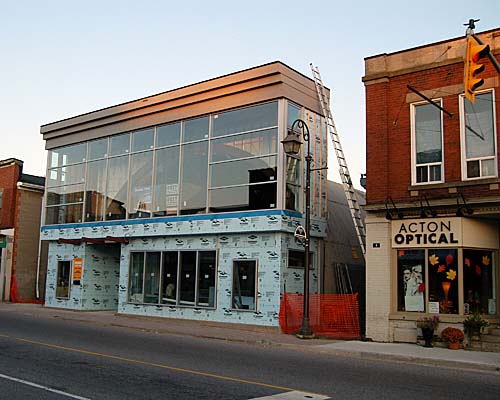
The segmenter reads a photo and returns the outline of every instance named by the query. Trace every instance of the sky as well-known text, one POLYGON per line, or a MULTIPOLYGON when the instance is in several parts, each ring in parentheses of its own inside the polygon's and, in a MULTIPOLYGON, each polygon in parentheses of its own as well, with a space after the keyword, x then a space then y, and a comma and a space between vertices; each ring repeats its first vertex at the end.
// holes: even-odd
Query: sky
MULTIPOLYGON (((465 24, 470 18, 481 19, 476 24, 476 33, 500 27, 500 4, 499 0, 377 1, 354 0, 350 2, 334 0, 309 2, 292 0, 206 1, 99 0, 74 1, 44 0, 0 0, 0 160, 14 157, 24 161, 24 173, 45 176, 46 154, 40 129, 41 125, 144 97, 274 61, 281 61, 311 78, 310 62, 319 67, 325 85, 331 89, 331 109, 354 184, 359 187, 359 175, 365 172, 365 104, 363 78, 365 57, 407 49, 465 35, 465 24)), ((330 151, 328 177, 339 182, 334 152, 330 151)))

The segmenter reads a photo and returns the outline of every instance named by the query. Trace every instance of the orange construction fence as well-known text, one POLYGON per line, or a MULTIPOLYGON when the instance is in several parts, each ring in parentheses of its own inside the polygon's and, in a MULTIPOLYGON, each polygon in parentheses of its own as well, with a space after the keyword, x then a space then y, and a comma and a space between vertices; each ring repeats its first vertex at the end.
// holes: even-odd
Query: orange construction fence
MULTIPOLYGON (((360 338, 358 293, 353 294, 310 294, 309 311, 309 318, 311 327, 315 335, 333 338, 344 339, 356 339, 360 338)), ((302 322, 303 310, 303 294, 298 294, 285 292, 281 301, 279 319, 282 332, 294 334, 298 332, 302 322)))
POLYGON ((10 301, 13 303, 24 303, 39 304, 43 304, 43 301, 34 299, 35 300, 24 300, 19 297, 18 290, 17 281, 15 275, 12 275, 11 279, 10 296, 10 301))

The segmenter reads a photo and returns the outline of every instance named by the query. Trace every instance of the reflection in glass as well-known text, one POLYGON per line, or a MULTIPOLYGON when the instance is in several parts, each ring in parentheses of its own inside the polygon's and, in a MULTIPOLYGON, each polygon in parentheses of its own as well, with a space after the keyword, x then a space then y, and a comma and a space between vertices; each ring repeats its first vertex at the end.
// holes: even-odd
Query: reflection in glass
POLYGON ((153 149, 154 145, 154 127, 149 129, 142 130, 133 133, 132 138, 132 151, 134 152, 153 149))
POLYGON ((144 301, 143 288, 144 257, 144 253, 140 252, 140 253, 135 252, 131 254, 131 262, 129 280, 129 301, 132 302, 142 303, 144 301))
POLYGON ((121 134, 123 135, 112 136, 110 139, 110 156, 120 155, 124 154, 129 153, 130 147, 130 134, 121 134))
POLYGON ((495 153, 495 133, 493 117, 493 106, 492 92, 475 95, 475 102, 473 105, 468 99, 464 99, 465 104, 466 144, 466 152, 467 158, 471 158, 493 156, 495 153))
POLYGON ((155 203, 153 209, 153 216, 177 215, 179 191, 179 146, 175 146, 162 149, 156 150, 156 174, 154 190, 155 195, 154 199, 155 203))
POLYGON ((182 146, 182 170, 181 201, 181 214, 188 214, 205 213, 206 209, 207 172, 208 152, 208 141, 204 141, 182 146))
POLYGON ((176 304, 177 284, 178 258, 178 252, 163 252, 163 275, 162 282, 163 287, 162 294, 162 303, 171 303, 176 304))
POLYGON ((198 286, 198 304, 202 306, 214 307, 215 301, 215 286, 216 264, 216 251, 205 251, 203 252, 199 252, 199 263, 198 286))
POLYGON ((194 304, 195 298, 196 269, 196 251, 187 251, 185 252, 181 252, 180 279, 180 300, 181 304, 186 303, 190 304, 194 304))
POLYGON ((270 129, 268 130, 260 131, 251 133, 221 138, 213 140, 211 144, 211 160, 212 162, 243 158, 262 155, 275 154, 277 151, 277 145, 278 129, 270 129))
POLYGON ((47 189, 47 206, 53 205, 83 202, 83 185, 81 184, 75 185, 65 186, 47 189))
POLYGON ((180 122, 176 122, 176 123, 159 126, 157 128, 157 147, 161 147, 166 146, 178 144, 180 143, 180 138, 181 126, 180 122))
POLYGON ((232 297, 232 309, 242 309, 255 311, 256 307, 256 261, 244 260, 235 260, 233 264, 233 274, 232 297))
POLYGON ((183 138, 184 143, 192 141, 199 140, 208 139, 209 131, 209 116, 193 119, 188 120, 183 123, 184 127, 183 138))
POLYGON ((286 160, 287 164, 286 171, 286 189, 285 208, 289 210, 300 211, 300 168, 301 164, 299 159, 291 156, 287 156, 286 160))
POLYGON ((108 160, 107 187, 106 220, 126 219, 126 215, 128 183, 128 176, 129 156, 122 156, 120 157, 112 158, 108 160))
POLYGON ((417 164, 429 163, 442 161, 442 146, 441 123, 441 111, 437 108, 430 104, 429 104, 415 106, 416 150, 416 160, 417 164))
POLYGON ((78 144, 55 149, 49 150, 49 168, 53 168, 62 166, 70 164, 79 163, 85 161, 86 157, 86 143, 82 143, 78 144))
POLYGON ((130 187, 129 218, 142 218, 149 217, 151 212, 152 181, 153 159, 153 151, 135 154, 131 155, 130 180, 130 187))
POLYGON ((216 189, 209 190, 210 198, 210 211, 215 212, 248 210, 269 209, 276 208, 276 183, 268 183, 264 184, 257 184, 246 186, 240 186, 216 189))
POLYGON ((287 116, 287 127, 290 129, 294 121, 301 118, 301 111, 300 107, 296 106, 296 105, 289 102, 288 101, 287 116))
POLYGON ((105 190, 106 182, 106 160, 98 160, 100 161, 88 162, 87 167, 86 189, 85 220, 88 221, 102 221, 104 218, 105 190))
POLYGON ((95 140, 89 142, 89 155, 88 159, 91 160, 99 159, 104 158, 107 156, 108 148, 108 140, 109 139, 105 138, 103 139, 95 140))
POLYGON ((85 164, 77 164, 75 165, 65 166, 58 168, 48 170, 47 179, 47 187, 52 187, 57 186, 75 184, 84 182, 85 164))
POLYGON ((276 181, 277 177, 276 156, 272 156, 270 157, 266 157, 212 164, 210 168, 211 172, 211 186, 216 187, 252 183, 276 181))
POLYGON ((213 136, 215 137, 238 132, 242 132, 276 126, 278 125, 277 120, 278 106, 278 102, 273 102, 222 113, 213 116, 213 136))
POLYGON ((160 252, 147 252, 146 255, 145 276, 145 280, 144 303, 152 303, 156 304, 159 303, 159 295, 160 273, 160 252))
POLYGON ((50 206, 46 208, 46 225, 55 224, 77 223, 82 222, 82 203, 76 204, 60 206, 50 206))

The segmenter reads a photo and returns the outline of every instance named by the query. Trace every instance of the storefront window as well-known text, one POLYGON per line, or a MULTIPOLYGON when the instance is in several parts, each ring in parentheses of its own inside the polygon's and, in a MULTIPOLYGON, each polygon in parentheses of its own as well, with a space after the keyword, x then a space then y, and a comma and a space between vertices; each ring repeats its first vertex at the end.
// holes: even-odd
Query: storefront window
POLYGON ((180 279, 180 300, 181 304, 194 304, 195 297, 196 269, 196 252, 181 252, 180 279))
POLYGON ((233 276, 232 299, 232 309, 238 309, 256 311, 256 260, 235 260, 233 264, 233 276))
POLYGON ((199 255, 198 287, 198 304, 203 306, 214 307, 215 303, 215 291, 216 253, 212 251, 207 252, 200 252, 199 255))
POLYGON ((398 250, 397 272, 398 290, 398 311, 412 311, 421 312, 425 311, 425 250, 398 250))
POLYGON ((146 255, 145 276, 144 279, 145 285, 144 302, 157 304, 159 301, 160 268, 160 252, 147 252, 146 255))
POLYGON ((427 259, 428 263, 429 285, 429 302, 439 303, 439 312, 443 314, 458 314, 459 307, 458 304, 458 276, 459 272, 458 267, 458 251, 455 249, 429 249, 427 259))
POLYGON ((486 250, 468 250, 464 249, 463 253, 464 295, 464 313, 479 312, 483 314, 495 314, 496 297, 493 284, 495 275, 493 260, 493 252, 486 250))
POLYGON ((143 302, 144 298, 143 293, 143 287, 144 257, 144 253, 140 252, 141 253, 132 253, 131 257, 131 261, 129 281, 129 302, 143 302))
POLYGON ((163 278, 162 282, 163 287, 162 294, 162 304, 176 304, 177 295, 177 290, 178 252, 163 252, 163 278))
POLYGON ((69 298, 70 281, 71 265, 71 261, 59 261, 57 265, 57 275, 56 298, 69 298))

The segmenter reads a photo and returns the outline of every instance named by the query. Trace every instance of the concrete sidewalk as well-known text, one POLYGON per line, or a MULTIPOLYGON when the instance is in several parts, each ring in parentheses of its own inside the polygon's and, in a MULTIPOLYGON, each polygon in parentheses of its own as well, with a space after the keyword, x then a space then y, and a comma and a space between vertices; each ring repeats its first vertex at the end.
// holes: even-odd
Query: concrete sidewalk
POLYGON ((407 362, 447 367, 492 371, 500 372, 500 353, 481 352, 465 350, 450 350, 446 348, 425 348, 417 344, 397 343, 384 343, 320 339, 304 340, 299 339, 292 335, 281 334, 277 328, 272 328, 234 324, 215 323, 202 321, 156 318, 117 314, 112 311, 102 311, 86 312, 55 309, 33 304, 22 304, 0 303, 0 311, 7 312, 18 312, 31 315, 35 318, 55 318, 82 323, 98 324, 102 326, 119 327, 163 334, 171 334, 244 343, 263 346, 280 346, 294 349, 300 351, 316 352, 340 356, 392 361, 407 362))

